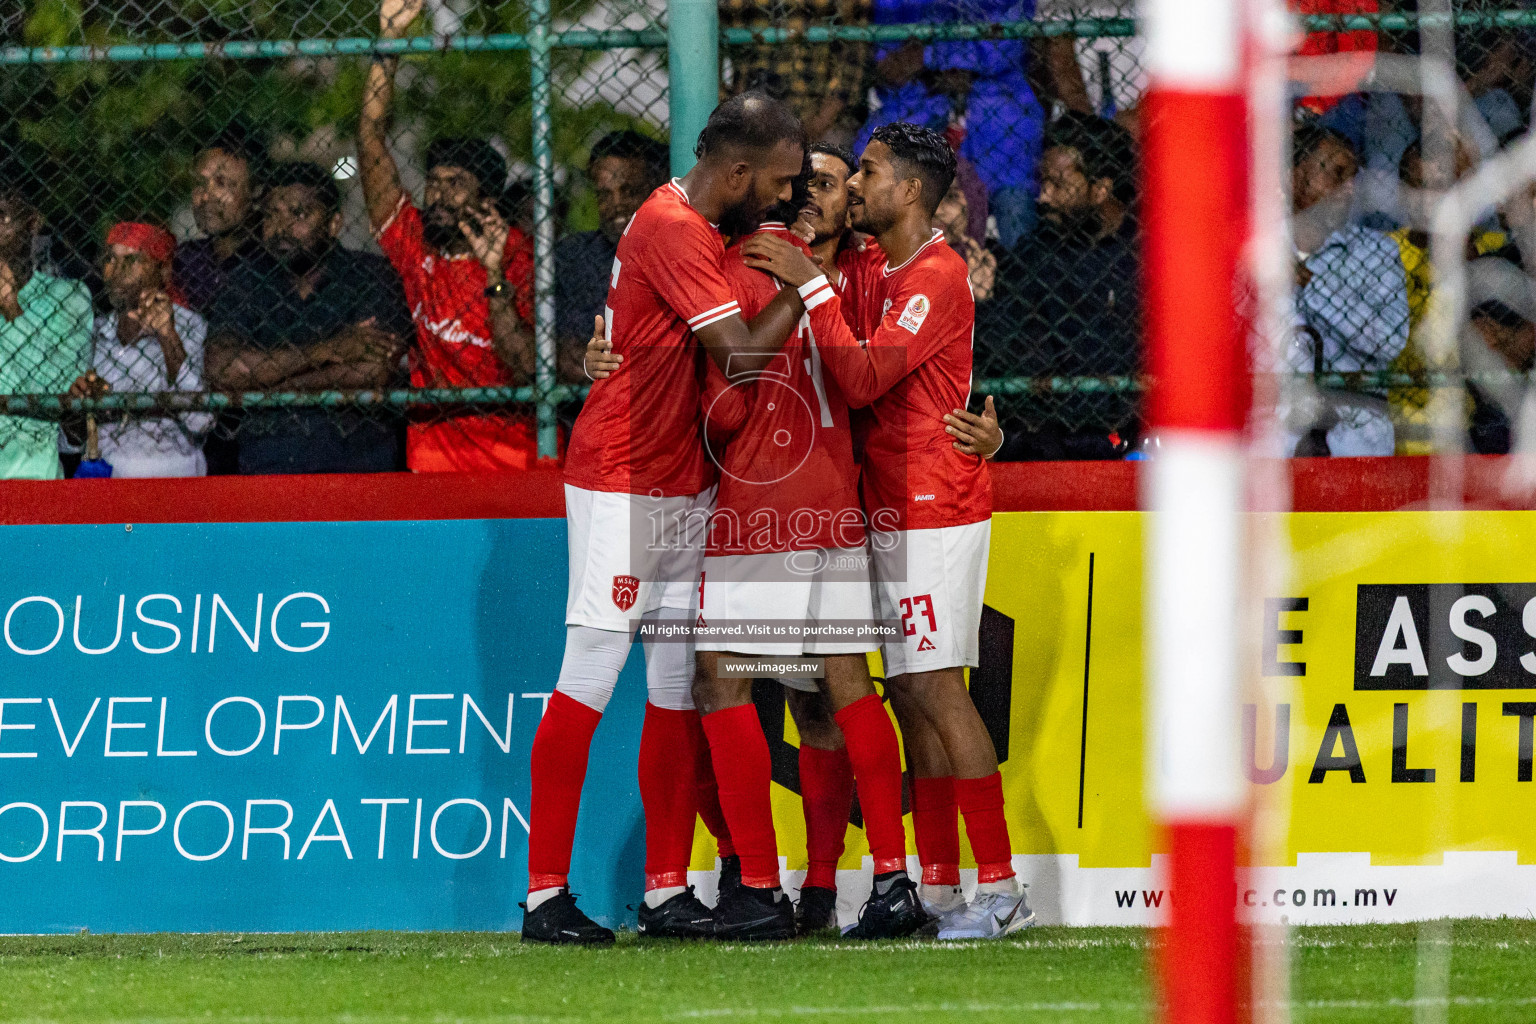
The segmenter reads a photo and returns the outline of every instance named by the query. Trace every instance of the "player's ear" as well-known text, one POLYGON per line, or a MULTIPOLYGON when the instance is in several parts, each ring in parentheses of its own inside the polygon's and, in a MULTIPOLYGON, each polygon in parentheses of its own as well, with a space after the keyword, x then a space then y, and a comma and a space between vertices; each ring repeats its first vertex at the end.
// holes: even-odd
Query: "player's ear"
POLYGON ((922 179, 915 177, 903 180, 903 197, 904 203, 915 205, 921 205, 923 188, 922 179))

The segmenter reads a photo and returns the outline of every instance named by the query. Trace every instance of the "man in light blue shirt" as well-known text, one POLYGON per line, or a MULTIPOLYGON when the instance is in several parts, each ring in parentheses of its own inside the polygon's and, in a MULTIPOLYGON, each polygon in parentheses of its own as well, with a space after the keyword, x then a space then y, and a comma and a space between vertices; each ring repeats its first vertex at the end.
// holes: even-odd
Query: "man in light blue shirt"
MULTIPOLYGON (((1385 233, 1347 222, 1359 165, 1356 151, 1347 136, 1309 125, 1296 133, 1293 150, 1293 237, 1297 251, 1294 329, 1286 360, 1291 370, 1300 374, 1388 371, 1407 343, 1410 326, 1406 275, 1397 242, 1385 233)), ((1296 443, 1306 442, 1296 454, 1391 455, 1394 449, 1394 432, 1381 387, 1367 392, 1330 391, 1298 421, 1299 406, 1288 421, 1296 443)))
MULTIPOLYGON (((32 394, 63 395, 90 366, 93 315, 90 294, 81 282, 59 279, 33 268, 33 246, 42 222, 41 216, 12 183, 0 183, 0 394, 32 394)), ((57 479, 63 477, 59 456, 59 427, 54 420, 0 415, 0 479, 57 479)))

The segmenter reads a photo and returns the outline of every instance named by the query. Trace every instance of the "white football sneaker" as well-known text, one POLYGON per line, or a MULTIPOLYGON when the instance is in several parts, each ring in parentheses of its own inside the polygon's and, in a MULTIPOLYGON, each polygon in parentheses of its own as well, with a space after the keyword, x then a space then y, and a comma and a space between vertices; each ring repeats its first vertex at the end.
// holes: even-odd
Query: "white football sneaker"
POLYGON ((941 918, 937 937, 941 940, 990 939, 1003 937, 1035 924, 1035 913, 1028 907, 1026 895, 1022 886, 1016 894, 1002 893, 980 893, 971 902, 948 913, 941 918))

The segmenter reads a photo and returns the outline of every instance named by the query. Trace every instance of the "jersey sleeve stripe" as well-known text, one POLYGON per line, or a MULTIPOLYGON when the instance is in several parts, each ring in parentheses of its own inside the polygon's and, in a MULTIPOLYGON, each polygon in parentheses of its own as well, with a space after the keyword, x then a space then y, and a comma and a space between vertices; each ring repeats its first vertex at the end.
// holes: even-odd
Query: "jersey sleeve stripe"
POLYGON ((832 298, 835 294, 834 290, 824 274, 800 286, 798 290, 807 311, 812 310, 832 298))
POLYGON ((729 308, 725 308, 718 314, 700 322, 694 323, 690 323, 690 330, 697 331, 731 316, 740 316, 740 311, 739 306, 734 302, 729 304, 729 308))
POLYGON ((690 327, 702 326, 701 321, 719 319, 718 314, 739 311, 739 304, 734 300, 702 312, 686 320, 690 327))
POLYGON ((804 298, 804 302, 806 310, 812 310, 833 298, 835 294, 834 289, 828 284, 804 298))

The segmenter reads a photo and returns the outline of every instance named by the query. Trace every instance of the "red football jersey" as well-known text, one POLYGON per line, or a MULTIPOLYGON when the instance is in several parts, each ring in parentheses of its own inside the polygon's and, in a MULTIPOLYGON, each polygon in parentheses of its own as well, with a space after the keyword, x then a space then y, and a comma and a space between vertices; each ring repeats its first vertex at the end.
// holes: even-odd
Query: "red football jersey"
POLYGON ((827 285, 807 297, 809 316, 825 365, 853 407, 869 406, 870 422, 864 440, 862 492, 871 527, 876 530, 933 528, 978 522, 992 515, 991 479, 983 459, 956 451, 941 417, 968 401, 972 371, 974 308, 967 264, 937 233, 901 266, 892 268, 873 245, 839 265, 853 306, 845 320, 841 290, 827 285))
MULTIPOLYGON (((378 234, 379 245, 399 274, 416 329, 417 344, 410 353, 412 387, 443 388, 505 386, 516 379, 495 350, 491 338, 486 269, 470 254, 443 255, 425 242, 421 215, 408 196, 403 196, 395 213, 378 234)), ((463 416, 447 422, 412 423, 408 436, 408 465, 417 471, 526 469, 536 458, 536 439, 531 416, 499 413, 481 416, 463 416)), ((504 254, 503 275, 515 288, 517 312, 527 322, 532 323, 532 242, 514 226, 509 231, 504 254)))
MULTIPOLYGON (((710 555, 748 554, 862 546, 865 539, 846 401, 830 376, 822 372, 821 357, 805 318, 765 369, 733 383, 709 360, 704 400, 710 424, 710 453, 721 475, 708 549, 710 555), (733 430, 722 452, 714 438, 733 430)), ((754 318, 777 295, 779 283, 767 273, 748 267, 742 260, 740 242, 726 252, 726 273, 746 319, 754 318)), ((758 229, 805 245, 781 223, 770 222, 758 229)))
POLYGON ((858 337, 867 337, 871 331, 861 331, 855 320, 861 310, 857 297, 870 288, 870 279, 877 278, 885 262, 885 254, 873 237, 861 237, 854 243, 839 249, 835 261, 839 278, 834 287, 841 299, 843 316, 858 337))
POLYGON ((713 480, 701 443, 699 382, 705 355, 693 331, 741 312, 724 271, 725 251, 720 232, 689 204, 686 194, 676 180, 653 192, 633 217, 620 242, 613 265, 605 313, 605 333, 624 362, 615 374, 594 384, 574 426, 567 455, 565 480, 584 489, 668 496, 693 495, 705 490, 713 480))

